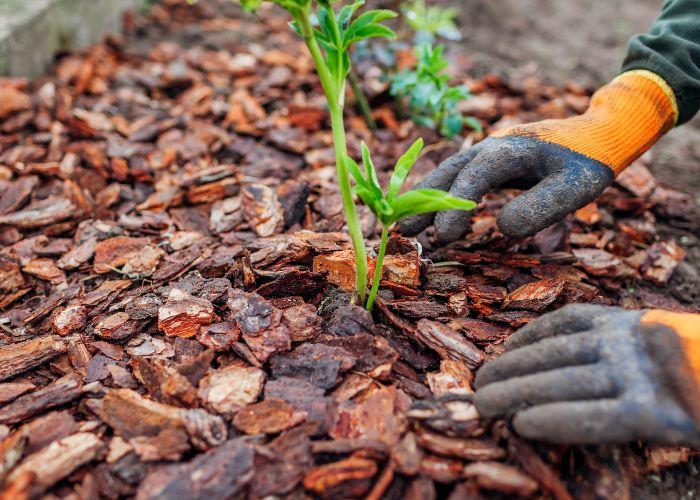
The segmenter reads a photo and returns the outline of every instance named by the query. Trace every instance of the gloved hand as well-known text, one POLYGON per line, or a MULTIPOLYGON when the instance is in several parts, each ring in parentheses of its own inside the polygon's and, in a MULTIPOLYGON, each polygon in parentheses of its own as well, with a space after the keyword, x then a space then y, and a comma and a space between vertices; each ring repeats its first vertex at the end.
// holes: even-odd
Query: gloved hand
MULTIPOLYGON (((660 77, 646 70, 626 72, 597 91, 592 98, 589 109, 581 116, 564 119, 547 120, 500 130, 475 146, 446 160, 415 188, 445 189, 455 196, 478 201, 490 190, 509 180, 521 178, 536 181, 537 185, 504 207, 498 218, 499 229, 507 236, 515 238, 533 234, 562 219, 569 213, 591 202, 613 181, 614 177, 653 145, 656 140, 673 126, 678 117, 678 109, 673 91, 660 77)), ((443 241, 452 241, 462 236, 468 228, 468 213, 461 211, 447 211, 437 214, 425 214, 407 219, 398 225, 401 232, 408 235, 418 234, 434 221, 436 236, 443 241)))
POLYGON ((700 446, 700 315, 673 313, 659 310, 633 311, 601 306, 579 304, 568 306, 533 321, 508 339, 505 354, 486 365, 477 373, 475 403, 480 414, 489 417, 513 416, 514 429, 524 437, 555 443, 580 444, 622 443, 636 440, 693 446, 700 446))

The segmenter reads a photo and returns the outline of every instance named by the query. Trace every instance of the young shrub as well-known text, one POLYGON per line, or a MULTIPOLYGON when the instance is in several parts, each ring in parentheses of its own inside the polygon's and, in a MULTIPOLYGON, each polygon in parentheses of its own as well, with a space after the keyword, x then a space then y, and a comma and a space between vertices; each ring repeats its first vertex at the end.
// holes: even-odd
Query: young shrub
POLYGON ((422 45, 415 50, 418 61, 416 68, 399 72, 391 77, 391 94, 400 98, 407 100, 412 120, 418 125, 439 130, 440 134, 447 138, 453 138, 461 132, 465 124, 478 130, 480 126, 479 122, 469 117, 464 117, 457 109, 458 103, 471 97, 468 90, 465 86, 449 86, 450 77, 444 70, 450 65, 444 56, 444 45, 433 47, 429 45, 422 45))

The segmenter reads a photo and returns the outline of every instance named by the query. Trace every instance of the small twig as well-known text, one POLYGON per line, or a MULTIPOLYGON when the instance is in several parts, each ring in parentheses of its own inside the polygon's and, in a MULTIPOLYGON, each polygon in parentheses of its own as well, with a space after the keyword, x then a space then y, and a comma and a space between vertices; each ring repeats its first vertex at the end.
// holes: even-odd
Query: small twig
POLYGON ((369 103, 360 85, 357 77, 353 69, 351 69, 348 75, 348 79, 358 104, 361 110, 366 123, 369 129, 373 131, 377 129, 377 125, 372 115, 369 103))

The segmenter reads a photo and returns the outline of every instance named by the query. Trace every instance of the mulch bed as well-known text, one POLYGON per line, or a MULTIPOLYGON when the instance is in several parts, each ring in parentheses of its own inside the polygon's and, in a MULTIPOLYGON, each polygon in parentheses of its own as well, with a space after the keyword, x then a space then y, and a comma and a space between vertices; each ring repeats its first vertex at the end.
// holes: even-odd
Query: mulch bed
MULTIPOLYGON (((662 289, 685 254, 680 243, 659 238, 655 223, 688 225, 694 216, 691 198, 658 183, 640 159, 596 201, 545 232, 521 241, 508 241, 497 231, 495 214, 520 191, 506 188, 489 195, 475 212, 470 233, 448 247, 434 244, 429 231, 416 242, 392 235, 381 295, 373 315, 348 303, 354 270, 335 179, 331 136, 322 94, 309 57, 279 11, 262 9, 260 23, 244 16, 228 3, 202 2, 194 6, 173 0, 156 4, 149 14, 126 17, 127 35, 61 58, 50 77, 34 80, 0 79, 0 498, 200 498, 265 497, 407 498, 521 496, 564 499, 583 491, 623 499, 633 478, 689 459, 691 450, 641 446, 613 448, 549 447, 519 439, 504 422, 480 420, 471 400, 473 375, 480 365, 501 353, 508 335, 542 314, 573 302, 693 310, 662 289)), ((476 94, 462 109, 481 120, 487 132, 503 125, 581 113, 589 94, 572 84, 560 89, 534 80, 506 83, 492 76, 478 81, 467 78, 468 61, 462 57, 452 69, 476 94)), ((359 65, 380 129, 372 134, 349 105, 349 148, 357 156, 361 139, 368 142, 383 173, 418 135, 430 144, 416 168, 415 180, 457 150, 483 138, 471 132, 463 144, 442 140, 402 119, 371 59, 359 65)), ((364 207, 360 212, 366 235, 378 238, 374 217, 364 207)))

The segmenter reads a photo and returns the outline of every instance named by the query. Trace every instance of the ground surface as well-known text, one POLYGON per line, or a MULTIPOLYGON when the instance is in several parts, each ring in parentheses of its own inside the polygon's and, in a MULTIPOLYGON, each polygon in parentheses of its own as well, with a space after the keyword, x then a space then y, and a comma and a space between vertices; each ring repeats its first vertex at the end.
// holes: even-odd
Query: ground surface
MULTIPOLYGON (((559 498, 582 497, 627 498, 632 480, 690 458, 689 450, 640 446, 616 448, 549 447, 520 440, 504 423, 480 420, 471 401, 473 374, 480 364, 503 352, 503 341, 520 326, 567 303, 590 302, 636 308, 659 305, 676 310, 698 310, 698 299, 679 285, 665 288, 688 243, 676 231, 693 223, 692 199, 665 187, 649 174, 650 158, 635 163, 600 199, 550 230, 520 241, 508 241, 496 230, 495 214, 517 191, 497 190, 475 212, 468 237, 445 248, 422 234, 422 256, 411 242, 393 237, 378 307, 373 316, 348 303, 353 270, 336 185, 330 134, 319 85, 303 49, 280 14, 263 9, 259 23, 222 2, 201 0, 194 8, 173 0, 156 3, 149 16, 127 18, 127 35, 61 59, 50 75, 33 81, 1 80, 0 210, 0 487, 7 499, 49 494, 55 497, 226 498, 241 496, 416 498, 512 497, 559 498)), ((504 120, 535 120, 554 115, 570 116, 584 109, 588 95, 573 88, 471 77, 464 60, 455 60, 454 73, 475 91, 470 111, 488 131, 504 120)), ((362 65, 381 129, 370 135, 348 99, 349 152, 357 157, 360 139, 368 140, 383 181, 397 156, 420 134, 430 145, 415 170, 424 174, 461 146, 398 119, 371 62, 362 65)), ((694 475, 663 475, 645 493, 684 495, 694 475)), ((376 221, 366 209, 359 212, 367 237, 376 240, 376 221)))

